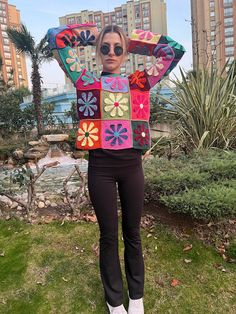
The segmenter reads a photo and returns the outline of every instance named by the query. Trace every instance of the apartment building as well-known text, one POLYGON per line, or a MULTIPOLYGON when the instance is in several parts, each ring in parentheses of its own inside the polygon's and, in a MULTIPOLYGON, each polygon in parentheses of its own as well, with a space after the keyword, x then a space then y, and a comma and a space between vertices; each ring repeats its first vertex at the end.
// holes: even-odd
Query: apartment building
POLYGON ((13 76, 14 86, 17 87, 23 86, 28 87, 28 83, 27 72, 26 68, 25 55, 17 53, 15 47, 10 41, 6 32, 7 27, 13 27, 18 28, 20 24, 20 11, 13 5, 8 4, 8 0, 0 0, 0 55, 2 59, 2 69, 1 69, 4 80, 7 82, 12 75, 12 69, 13 71, 13 76))
MULTIPOLYGON (((113 11, 109 12, 83 10, 83 11, 77 13, 69 14, 59 18, 60 25, 81 23, 90 22, 96 23, 100 32, 106 25, 118 25, 126 32, 127 36, 130 36, 133 29, 151 30, 153 32, 165 35, 167 34, 166 7, 165 0, 130 0, 123 4, 119 7, 115 7, 113 11)), ((151 66, 153 59, 152 57, 129 55, 128 62, 121 69, 121 74, 129 74, 133 72, 137 69, 142 69, 151 66)), ((86 49, 82 48, 78 48, 78 53, 81 63, 85 65, 89 70, 99 74, 100 68, 99 69, 96 63, 95 52, 95 47, 86 47, 86 49)))
POLYGON ((214 67, 220 69, 224 66, 226 61, 233 62, 236 58, 236 0, 191 0, 192 20, 193 48, 193 69, 210 67, 212 63, 214 67))

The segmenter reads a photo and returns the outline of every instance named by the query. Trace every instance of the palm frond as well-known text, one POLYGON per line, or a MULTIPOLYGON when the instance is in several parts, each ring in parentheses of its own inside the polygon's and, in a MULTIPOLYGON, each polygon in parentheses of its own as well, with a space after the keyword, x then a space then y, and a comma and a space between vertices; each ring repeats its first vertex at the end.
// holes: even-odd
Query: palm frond
POLYGON ((18 52, 28 54, 32 56, 34 55, 35 49, 35 42, 33 37, 30 33, 27 28, 24 24, 21 24, 20 29, 18 30, 13 28, 9 28, 7 29, 7 33, 10 39, 15 46, 18 52))

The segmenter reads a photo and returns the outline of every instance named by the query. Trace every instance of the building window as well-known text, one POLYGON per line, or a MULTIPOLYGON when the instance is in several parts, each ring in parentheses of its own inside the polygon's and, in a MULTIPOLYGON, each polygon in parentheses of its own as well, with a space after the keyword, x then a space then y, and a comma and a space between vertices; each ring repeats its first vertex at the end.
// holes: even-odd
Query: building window
POLYGON ((10 59, 11 57, 10 53, 4 52, 4 57, 10 59))
POLYGON ((232 46, 234 43, 234 38, 232 37, 226 37, 225 40, 225 45, 228 46, 232 46))
POLYGON ((12 65, 11 60, 5 60, 5 64, 9 66, 12 65))
POLYGON ((4 51, 9 52, 10 52, 10 48, 11 47, 7 46, 4 45, 3 47, 4 51))
POLYGON ((224 16, 232 16, 233 14, 233 8, 225 8, 224 11, 224 16))
POLYGON ((225 18, 224 20, 224 24, 225 26, 229 26, 233 25, 233 18, 231 17, 229 18, 225 18))
POLYGON ((234 47, 226 47, 225 50, 225 55, 228 56, 233 56, 234 54, 234 47))
POLYGON ((4 44, 10 45, 9 44, 9 40, 7 38, 3 38, 3 40, 4 44))
POLYGON ((233 27, 229 27, 231 28, 225 28, 225 36, 232 36, 234 31, 233 27))
POLYGON ((68 24, 75 24, 76 22, 75 21, 75 17, 71 17, 73 18, 68 18, 67 21, 68 24))
POLYGON ((210 8, 214 7, 215 5, 214 1, 210 1, 210 8))
POLYGON ((92 14, 88 14, 90 15, 88 16, 89 22, 93 22, 93 15, 92 14))
POLYGON ((228 5, 226 4, 232 4, 233 2, 233 0, 224 0, 224 4, 228 5))
POLYGON ((210 14, 211 17, 214 17, 215 16, 215 12, 213 11, 211 11, 210 14))
POLYGON ((2 31, 2 36, 6 38, 8 38, 8 36, 6 32, 4 31, 2 31))
POLYGON ((3 24, 1 24, 1 28, 2 30, 6 30, 7 29, 7 25, 3 24))

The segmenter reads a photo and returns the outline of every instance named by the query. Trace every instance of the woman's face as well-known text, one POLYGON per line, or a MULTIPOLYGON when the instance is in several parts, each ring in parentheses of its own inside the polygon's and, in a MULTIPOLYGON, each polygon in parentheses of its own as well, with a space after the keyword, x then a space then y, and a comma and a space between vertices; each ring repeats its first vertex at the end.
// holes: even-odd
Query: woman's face
POLYGON ((119 56, 118 57, 115 53, 115 47, 123 47, 122 41, 118 33, 110 32, 112 33, 106 33, 103 38, 102 41, 101 46, 107 46, 111 50, 105 55, 101 53, 101 61, 103 66, 103 70, 104 72, 108 72, 116 74, 119 74, 121 65, 124 58, 124 54, 123 53, 119 56))

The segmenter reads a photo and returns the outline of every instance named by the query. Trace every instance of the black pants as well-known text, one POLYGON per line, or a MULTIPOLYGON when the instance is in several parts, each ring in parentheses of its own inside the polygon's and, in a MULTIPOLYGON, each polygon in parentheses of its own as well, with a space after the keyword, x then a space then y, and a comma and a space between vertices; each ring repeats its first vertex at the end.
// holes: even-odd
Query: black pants
POLYGON ((144 265, 140 234, 140 226, 141 214, 143 206, 144 190, 144 179, 141 161, 133 166, 115 167, 99 167, 89 166, 88 173, 88 184, 91 201, 95 211, 99 225, 100 231, 100 272, 105 294, 105 298, 108 303, 113 306, 120 306, 123 302, 123 289, 122 276, 118 252, 118 225, 117 202, 117 183, 122 209, 122 229, 125 249, 124 253, 125 269, 130 298, 137 299, 143 297, 144 289, 144 265))

